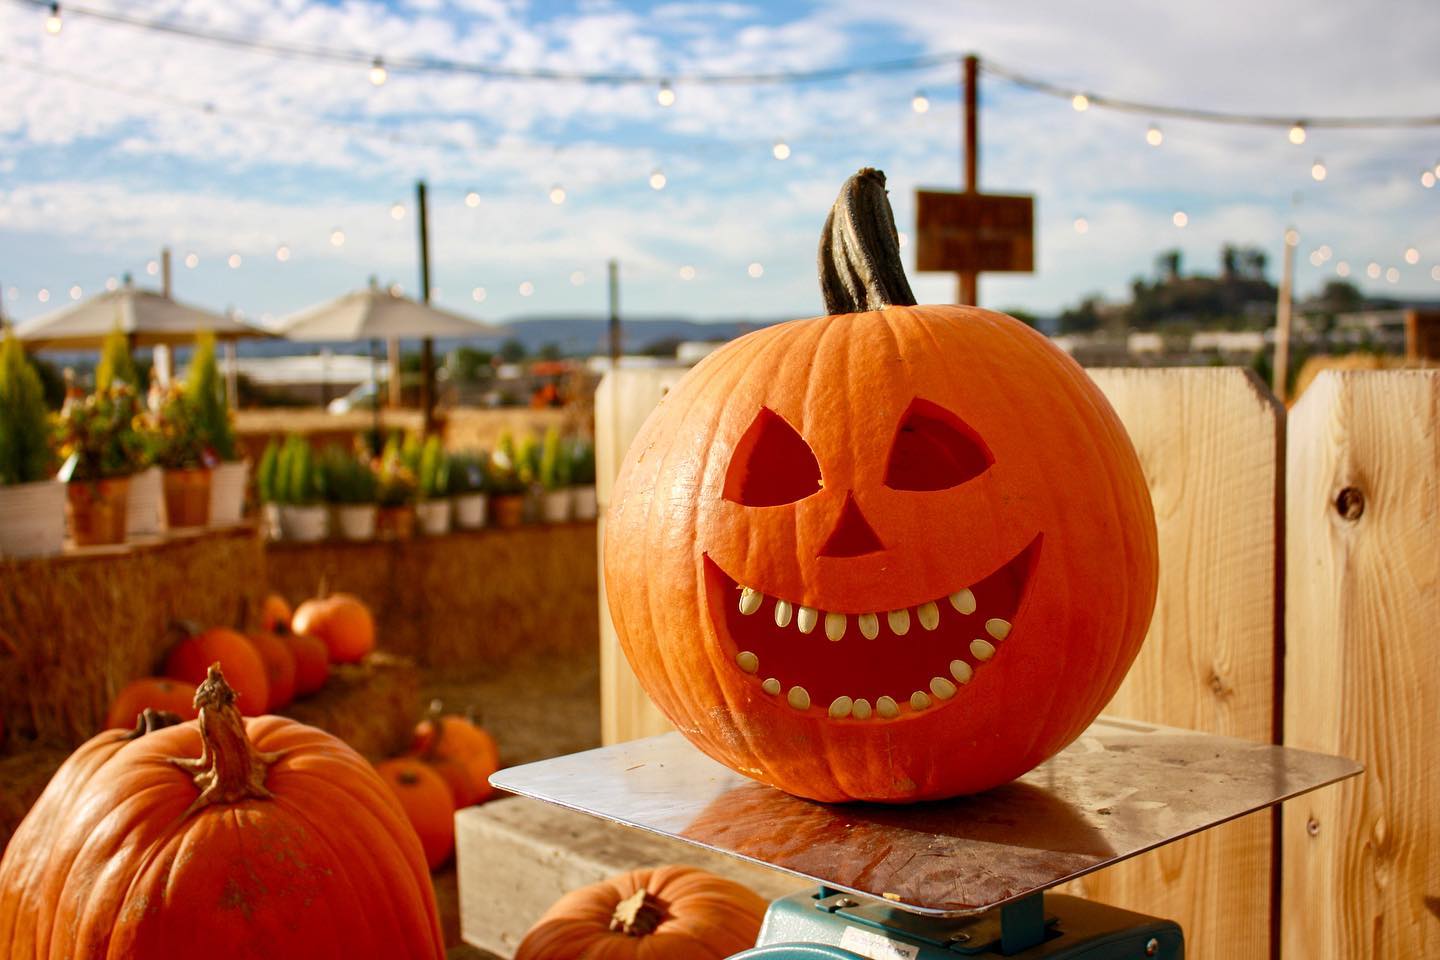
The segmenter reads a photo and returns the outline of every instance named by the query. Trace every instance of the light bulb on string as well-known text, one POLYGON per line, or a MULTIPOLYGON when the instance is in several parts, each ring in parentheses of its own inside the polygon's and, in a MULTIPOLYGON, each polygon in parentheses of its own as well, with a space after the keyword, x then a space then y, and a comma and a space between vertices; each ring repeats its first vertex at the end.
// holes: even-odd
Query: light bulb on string
POLYGON ((483 302, 487 296, 487 290, 482 286, 478 286, 472 289, 471 294, 472 300, 477 303, 483 302))
POLYGON ((560 205, 564 203, 567 197, 566 190, 561 186, 557 184, 550 189, 548 196, 551 203, 555 205, 560 205))
POLYGON ((232 269, 238 269, 242 263, 242 257, 237 253, 233 253, 228 257, 227 262, 228 266, 232 269))
POLYGON ((1322 159, 1317 158, 1312 165, 1311 170, 1311 175, 1314 180, 1318 182, 1324 181, 1328 173, 1327 169, 1322 159))
POLYGON ((1385 271, 1385 278, 1388 282, 1393 284, 1398 282, 1400 278, 1400 272, 1397 268, 1392 266, 1385 271))
POLYGON ((476 191, 471 191, 466 194, 464 202, 466 206, 472 209, 478 207, 480 200, 480 196, 476 191))
POLYGON ((197 254, 193 252, 188 253, 184 259, 184 264, 186 268, 193 269, 197 267, 199 263, 199 258, 197 254))
POLYGON ((791 156, 791 149, 787 143, 783 140, 777 140, 772 148, 772 154, 776 160, 785 160, 791 156))
POLYGON ((1083 93, 1076 93, 1071 100, 1072 108, 1077 112, 1084 112, 1089 109, 1091 102, 1089 97, 1083 93))
POLYGON ((60 34, 63 27, 60 4, 57 2, 51 4, 45 22, 45 29, 48 34, 53 36, 60 34))
POLYGON ((578 270, 571 272, 569 280, 572 286, 580 286, 584 284, 586 279, 585 272, 578 270))
POLYGON ((1182 210, 1176 210, 1172 216, 1172 223, 1178 228, 1185 228, 1188 224, 1188 214, 1182 210))
POLYGON ((71 299, 76 301, 80 300, 83 294, 82 288, 77 283, 69 288, 69 295, 71 299))
POLYGON ((1338 261, 1335 268, 1337 275, 1343 278, 1350 276, 1351 270, 1349 264, 1345 261, 1338 261))
POLYGON ((1428 169, 1424 169, 1420 176, 1420 183, 1426 189, 1431 189, 1437 184, 1437 175, 1428 169))
POLYGON ((277 247, 275 254, 276 260, 283 263, 289 261, 291 257, 291 251, 288 245, 282 244, 277 247))
POLYGON ((1163 133, 1157 125, 1151 124, 1148 128, 1145 134, 1145 139, 1147 144, 1153 147, 1158 147, 1163 143, 1164 137, 1163 133))
POLYGON ((42 288, 37 293, 37 300, 41 303, 49 302, 50 296, 48 289, 42 288))
POLYGON ((341 247, 345 243, 346 237, 345 233, 340 228, 336 228, 331 231, 329 239, 330 244, 334 247, 341 247))
POLYGON ((533 283, 527 280, 522 282, 519 286, 518 291, 520 296, 525 297, 531 296, 534 292, 535 288, 533 283))
POLYGON ((1440 160, 1437 160, 1435 164, 1432 169, 1433 175, 1440 179, 1440 160))
POLYGON ((388 78, 388 72, 381 57, 376 56, 373 60, 368 72, 368 78, 370 83, 375 87, 379 87, 385 84, 388 78))
POLYGON ((114 291, 118 289, 118 279, 112 276, 106 279, 104 287, 108 291, 114 291))
POLYGON ((657 91, 656 96, 657 103, 662 107, 667 108, 673 106, 676 101, 676 94, 671 84, 668 80, 662 80, 657 91))
POLYGON ((930 107, 930 102, 928 97, 923 90, 917 90, 912 99, 911 104, 913 112, 920 114, 927 113, 930 107))
POLYGON ((747 268, 747 275, 756 280, 764 275, 764 269, 762 264, 758 262, 751 262, 747 268))
POLYGON ((1087 218, 1081 216, 1074 219, 1073 224, 1073 228, 1076 234, 1086 234, 1089 229, 1089 224, 1087 218))
POLYGON ((1371 279, 1378 279, 1381 274, 1381 267, 1377 262, 1371 261, 1366 268, 1366 275, 1371 279))
POLYGON ((398 221, 404 218, 406 212, 403 203, 395 202, 390 209, 390 215, 392 219, 398 221))
POLYGON ((1304 144, 1307 138, 1307 132, 1304 124, 1300 122, 1295 122, 1289 130, 1288 137, 1290 143, 1298 146, 1304 144))
POLYGON ((693 280, 696 275, 696 271, 693 265, 682 265, 679 270, 679 275, 681 279, 686 281, 693 280))
POLYGON ((1328 261, 1332 255, 1332 248, 1327 244, 1323 244, 1317 249, 1323 261, 1328 261))
POLYGON ((1312 266, 1319 267, 1324 261, 1318 249, 1313 251, 1309 255, 1309 260, 1312 266))
POLYGON ((1434 281, 1440 282, 1440 265, 1434 265, 1430 271, 1430 276, 1434 281))
POLYGON ((154 276, 159 273, 159 262, 152 260, 147 262, 145 267, 147 275, 154 276))
POLYGON ((1284 234, 1284 243, 1288 246, 1294 247, 1299 245, 1300 237, 1299 232, 1293 228, 1288 228, 1284 234))
POLYGON ((1408 247, 1404 253, 1404 258, 1407 264, 1413 265, 1418 264, 1420 258, 1420 254, 1417 248, 1413 247, 1408 247))
POLYGON ((664 189, 667 183, 667 178, 663 171, 657 168, 650 175, 648 181, 650 187, 654 190, 659 191, 664 189))

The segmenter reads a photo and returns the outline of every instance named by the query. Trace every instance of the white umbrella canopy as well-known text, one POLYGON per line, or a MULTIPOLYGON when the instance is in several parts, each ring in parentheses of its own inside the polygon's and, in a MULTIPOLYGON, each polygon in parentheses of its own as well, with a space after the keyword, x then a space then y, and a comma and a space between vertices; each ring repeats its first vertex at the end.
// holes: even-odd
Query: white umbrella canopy
POLYGON ((265 331, 224 315, 181 303, 159 292, 127 286, 117 290, 102 293, 87 300, 20 323, 15 328, 16 336, 30 348, 98 349, 117 324, 136 347, 191 345, 197 333, 207 330, 220 340, 273 336, 265 331))
POLYGON ((482 336, 499 334, 499 328, 379 288, 371 288, 349 293, 329 302, 303 310, 285 319, 280 326, 281 335, 294 341, 350 341, 482 336))

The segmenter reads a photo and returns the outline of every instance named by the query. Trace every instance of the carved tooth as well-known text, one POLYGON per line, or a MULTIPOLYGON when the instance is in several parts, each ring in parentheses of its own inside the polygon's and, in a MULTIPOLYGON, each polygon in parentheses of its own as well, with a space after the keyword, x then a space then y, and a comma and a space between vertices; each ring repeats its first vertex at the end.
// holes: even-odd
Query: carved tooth
POLYGON ((842 695, 836 698, 830 705, 828 711, 829 716, 834 719, 841 719, 850 715, 854 707, 854 701, 850 697, 842 695))
POLYGON ((934 631, 939 626, 939 611, 935 602, 927 602, 920 605, 917 609, 917 615, 921 625, 927 631, 934 631))
POLYGON ((877 615, 872 613, 858 615, 857 621, 860 631, 865 638, 871 640, 875 639, 878 635, 879 631, 879 624, 877 615))
POLYGON ((1008 635, 1011 629, 1011 625, 1008 621, 998 618, 991 618, 986 621, 985 628, 987 633, 996 640, 1004 640, 1008 635))
POLYGON ((976 609, 976 600, 970 588, 963 588, 949 596, 949 600, 953 608, 964 616, 974 613, 976 609))
POLYGON ((888 696, 880 696, 876 702, 876 709, 880 716, 885 719, 892 719, 898 717, 899 710, 895 700, 888 696))
POLYGON ((808 692, 801 686, 796 685, 791 687, 787 694, 787 700, 790 706, 795 709, 801 711, 807 710, 810 706, 811 702, 808 692))
POLYGON ((809 634, 815 629, 818 618, 818 612, 813 608, 801 606, 798 611, 796 619, 799 631, 803 634, 809 634))
POLYGON ((736 657, 736 664, 746 673, 753 674, 757 672, 758 668, 758 657, 755 653, 748 651, 740 651, 736 657))
POLYGON ((931 679, 929 685, 929 689, 934 696, 941 700, 947 700, 954 696, 957 691, 956 687, 950 680, 937 676, 931 679))
POLYGON ((772 695, 778 695, 781 689, 781 685, 777 678, 771 677, 763 681, 762 686, 762 690, 766 693, 772 695))
POLYGON ((897 636, 903 636, 909 631, 910 625, 910 618, 908 610, 902 609, 895 611, 890 611, 887 615, 887 622, 892 632, 897 636))
POLYGON ((844 636, 847 626, 847 616, 841 613, 827 612, 824 623, 826 636, 832 641, 838 641, 844 636))
POLYGON ((970 646, 970 651, 977 660, 983 661, 987 661, 995 654, 996 650, 995 646, 991 643, 983 639, 976 639, 971 641, 970 646))
POLYGON ((858 698, 853 701, 852 714, 858 720, 868 720, 873 712, 869 701, 863 698, 858 698))
POLYGON ((777 627, 783 628, 788 627, 791 621, 793 613, 793 607, 788 601, 777 599, 774 609, 774 621, 777 627))
POLYGON ((763 594, 751 587, 744 587, 741 591, 739 602, 739 609, 742 615, 750 615, 756 612, 760 607, 764 598, 763 594))
POLYGON ((920 711, 928 708, 931 704, 930 697, 925 693, 921 691, 914 691, 910 698, 910 704, 913 710, 920 711))
POLYGON ((949 665, 949 671, 958 683, 963 684, 968 683, 973 675, 973 669, 966 661, 959 659, 951 661, 949 665))

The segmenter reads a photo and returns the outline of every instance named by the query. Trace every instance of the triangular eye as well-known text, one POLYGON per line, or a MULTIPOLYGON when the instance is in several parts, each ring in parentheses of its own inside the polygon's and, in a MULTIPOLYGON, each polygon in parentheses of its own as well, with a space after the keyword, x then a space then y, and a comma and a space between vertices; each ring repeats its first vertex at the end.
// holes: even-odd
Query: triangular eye
POLYGON ((737 444, 727 471, 723 495, 725 499, 748 506, 762 507, 792 503, 818 492, 822 482, 818 461, 808 445, 796 430, 780 416, 767 408, 762 408, 737 444))
POLYGON ((995 460, 984 442, 971 428, 953 414, 932 402, 916 398, 902 419, 889 455, 884 482, 886 486, 899 490, 926 491, 946 489, 965 482, 983 473, 995 460))

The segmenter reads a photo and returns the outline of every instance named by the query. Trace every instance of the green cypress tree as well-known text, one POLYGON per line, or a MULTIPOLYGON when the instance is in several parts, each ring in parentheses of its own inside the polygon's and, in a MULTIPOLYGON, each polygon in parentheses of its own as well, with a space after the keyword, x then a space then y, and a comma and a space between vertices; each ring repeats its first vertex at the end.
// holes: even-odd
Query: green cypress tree
POLYGON ((202 332, 197 337, 196 346, 187 377, 186 391, 192 401, 203 442, 223 461, 236 461, 236 443, 223 384, 220 380, 215 355, 215 342, 213 334, 202 332))
POLYGON ((143 392, 144 385, 140 383, 138 369, 130 352, 128 340, 117 320, 112 329, 103 342, 100 360, 95 372, 96 388, 98 392, 106 392, 119 381, 138 391, 143 392))
POLYGON ((38 375, 29 362, 17 338, 7 329, 0 351, 0 484, 19 484, 44 480, 50 475, 53 459, 43 388, 38 375))

